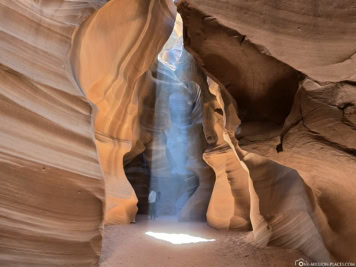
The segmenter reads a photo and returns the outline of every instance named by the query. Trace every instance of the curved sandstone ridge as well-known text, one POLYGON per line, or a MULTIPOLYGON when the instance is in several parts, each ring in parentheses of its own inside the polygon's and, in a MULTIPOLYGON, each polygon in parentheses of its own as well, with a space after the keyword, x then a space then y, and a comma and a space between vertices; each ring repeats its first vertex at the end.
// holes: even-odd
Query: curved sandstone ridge
POLYGON ((0 1, 0 133, 1 137, 0 152, 0 207, 1 211, 0 224, 0 266, 49 266, 64 265, 89 266, 97 264, 100 252, 101 238, 100 228, 102 224, 103 214, 104 189, 103 178, 97 154, 94 136, 93 107, 72 76, 68 56, 73 33, 82 21, 102 5, 104 1, 0 1))
POLYGON ((202 93, 202 97, 204 104, 204 132, 209 145, 202 155, 204 159, 214 171, 216 178, 209 204, 207 215, 207 221, 210 226, 219 229, 230 229, 249 230, 251 226, 249 217, 250 207, 250 201, 248 189, 248 183, 247 174, 235 156, 233 151, 225 141, 223 137, 225 116, 223 114, 223 110, 215 94, 217 95, 218 85, 212 81, 209 81, 209 85, 203 87, 202 93))
MULTIPOLYGON (((291 2, 285 1, 254 0, 250 1, 230 0, 226 1, 222 0, 179 0, 180 9, 184 6, 198 7, 199 12, 205 13, 204 21, 211 21, 216 19, 220 24, 239 32, 246 39, 259 46, 262 53, 271 54, 277 59, 285 63, 315 79, 322 81, 339 81, 344 80, 355 81, 355 46, 356 38, 355 34, 356 28, 356 3, 352 0, 333 1, 327 0, 317 1, 300 0, 291 2)), ((240 37, 232 35, 231 39, 240 37)))
MULTIPOLYGON (((224 125, 215 133, 221 132, 224 139, 235 153, 236 160, 235 169, 242 166, 249 175, 240 173, 240 179, 248 179, 251 205, 250 217, 256 242, 261 245, 272 245, 298 249, 314 260, 325 261, 332 259, 355 261, 354 253, 356 246, 355 240, 356 230, 353 223, 355 219, 354 210, 355 193, 352 189, 355 182, 355 99, 356 91, 353 83, 356 71, 353 56, 356 47, 354 38, 356 9, 354 4, 349 1, 341 1, 332 4, 325 0, 314 5, 312 1, 283 2, 259 1, 215 1, 177 0, 178 12, 182 15, 184 27, 184 44, 206 73, 218 83, 209 90, 216 96, 223 113, 224 125), (237 113, 230 103, 237 102, 237 113)), ((214 144, 220 141, 215 137, 209 143, 214 144)), ((220 153, 226 150, 225 146, 220 148, 220 153)), ((215 108, 218 114, 222 112, 215 108)))
POLYGON ((213 201, 215 191, 218 196, 224 196, 225 200, 220 202, 220 206, 217 210, 220 216, 215 216, 209 205, 208 222, 212 227, 221 228, 221 223, 229 208, 226 198, 230 191, 235 199, 232 206, 235 215, 227 222, 227 228, 248 230, 250 222, 253 228, 254 238, 258 246, 272 245, 298 249, 311 258, 320 261, 330 260, 329 253, 323 242, 318 225, 323 220, 323 216, 315 202, 313 194, 309 187, 305 184, 299 174, 294 170, 263 157, 242 150, 237 143, 233 133, 227 129, 236 127, 239 123, 233 103, 232 97, 224 90, 220 90, 218 85, 212 82, 209 90, 216 98, 217 105, 223 112, 221 126, 215 129, 218 137, 213 143, 215 147, 213 151, 205 154, 204 158, 217 166, 225 166, 230 168, 217 174, 217 181, 212 196, 213 201), (221 191, 217 193, 219 184, 220 176, 229 176, 229 185, 225 189, 220 185, 221 191), (229 157, 219 161, 219 155, 229 154, 229 157), (224 143, 224 146, 215 146, 220 143, 224 143), (233 165, 227 165, 231 160, 233 165), (208 157, 209 153, 213 155, 208 157))
POLYGON ((148 88, 153 85, 152 77, 146 72, 164 44, 173 26, 175 10, 172 1, 158 1, 134 2, 112 1, 103 7, 104 1, 54 1, 50 2, 2 1, 1 6, 2 32, 0 56, 1 65, 2 135, 1 155, 2 175, 5 179, 0 188, 2 197, 1 242, 0 264, 30 264, 90 266, 98 263, 101 241, 100 229, 104 215, 103 202, 106 197, 106 223, 130 222, 134 220, 137 199, 125 176, 123 169, 123 156, 134 147, 139 150, 140 146, 135 144, 139 138, 137 117, 142 99, 138 97, 142 88, 148 88), (82 22, 99 7, 103 8, 84 23, 82 22), (160 32, 160 37, 152 40, 151 35, 160 32), (95 106, 99 110, 94 123, 94 116, 95 106), (123 12, 124 16, 117 16, 117 12, 123 12), (105 178, 106 191, 105 195, 103 179, 105 178), (126 39, 117 38, 126 35, 126 39), (76 31, 74 43, 72 39, 76 31))
POLYGON ((76 76, 88 98, 97 106, 98 112, 96 116, 95 131, 99 157, 105 178, 106 198, 105 224, 126 223, 133 222, 137 211, 137 197, 124 172, 124 156, 132 150, 131 158, 142 152, 142 140, 140 140, 140 125, 139 118, 144 97, 154 85, 154 81, 148 69, 155 59, 169 36, 174 25, 175 11, 173 3, 167 0, 155 1, 110 1, 85 23, 80 29, 75 38, 72 54, 72 62, 76 76), (151 38, 155 35, 159 35, 159 38, 151 38))

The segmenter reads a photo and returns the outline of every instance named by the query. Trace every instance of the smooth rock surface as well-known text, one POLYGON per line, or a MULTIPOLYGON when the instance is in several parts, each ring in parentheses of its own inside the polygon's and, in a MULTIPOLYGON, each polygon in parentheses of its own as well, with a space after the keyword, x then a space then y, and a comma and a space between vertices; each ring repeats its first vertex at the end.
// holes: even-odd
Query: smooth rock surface
POLYGON ((101 232, 103 217, 104 185, 94 137, 94 117, 95 109, 74 79, 69 62, 69 53, 73 34, 80 24, 85 19, 105 2, 99 1, 0 1, 0 176, 0 266, 97 266, 99 257, 102 237, 101 232))
POLYGON ((356 12, 355 5, 352 1, 329 2, 297 1, 292 3, 285 1, 214 1, 182 0, 176 2, 183 19, 185 46, 204 70, 221 88, 221 92, 227 91, 230 96, 219 103, 223 110, 223 102, 236 102, 238 119, 234 118, 236 111, 225 109, 224 116, 224 140, 228 142, 250 177, 251 220, 256 240, 266 244, 298 248, 315 260, 326 261, 332 259, 355 261, 355 230, 353 223, 343 224, 355 220, 354 209, 355 194, 352 190, 355 178, 355 135, 354 105, 356 92, 354 84, 355 72, 354 53, 355 49, 354 32, 356 12), (335 192, 343 192, 339 198, 335 192), (258 221, 266 223, 260 227, 258 221), (310 237, 315 241, 307 241, 310 237))
POLYGON ((137 151, 137 146, 142 147, 139 143, 140 135, 139 117, 144 97, 154 85, 153 78, 148 70, 167 40, 174 24, 175 12, 173 3, 167 0, 143 2, 142 1, 110 1, 86 22, 82 26, 75 37, 72 58, 75 75, 90 100, 97 106, 98 110, 96 117, 95 132, 100 162, 105 176, 106 198, 105 224, 128 223, 134 221, 137 210, 137 197, 125 174, 123 166, 125 155, 132 151, 131 155, 132 159, 142 151, 137 151), (159 32, 159 38, 151 37, 159 32), (119 17, 118 12, 124 14, 119 17))

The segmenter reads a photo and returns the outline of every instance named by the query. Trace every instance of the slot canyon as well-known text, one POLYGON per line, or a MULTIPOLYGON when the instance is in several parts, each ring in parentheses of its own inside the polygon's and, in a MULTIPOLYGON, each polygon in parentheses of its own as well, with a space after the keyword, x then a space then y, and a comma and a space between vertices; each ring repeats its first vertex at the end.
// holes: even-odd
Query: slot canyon
POLYGON ((228 266, 356 266, 356 1, 349 0, 74 0, 0 0, 0 266, 78 266, 123 267, 228 266))

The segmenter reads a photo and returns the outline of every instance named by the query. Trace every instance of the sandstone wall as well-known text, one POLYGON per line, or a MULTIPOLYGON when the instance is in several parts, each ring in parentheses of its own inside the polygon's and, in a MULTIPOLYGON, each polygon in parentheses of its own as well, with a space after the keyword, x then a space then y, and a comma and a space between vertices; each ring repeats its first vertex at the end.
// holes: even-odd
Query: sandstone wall
POLYGON ((94 134, 94 119, 95 109, 73 77, 69 58, 72 36, 82 21, 102 5, 103 1, 6 1, 0 1, 0 134, 1 138, 0 151, 0 214, 0 266, 55 266, 59 265, 92 266, 97 265, 101 246, 101 230, 103 217, 104 190, 103 177, 98 158, 94 134))
MULTIPOLYGON (((248 173, 251 208, 250 217, 256 241, 261 244, 297 248, 315 260, 326 261, 333 259, 355 261, 355 245, 354 208, 355 193, 352 189, 355 181, 355 125, 354 121, 355 91, 355 65, 354 58, 356 5, 351 1, 340 1, 336 3, 329 1, 277 1, 215 1, 181 0, 176 3, 184 21, 185 46, 205 71, 219 85, 222 97, 226 92, 230 95, 219 103, 235 102, 238 118, 234 118, 234 109, 223 112, 225 123, 222 130, 224 139, 236 153, 237 158, 248 173)), ((212 138, 212 144, 220 140, 212 138)))
POLYGON ((173 28, 175 16, 175 9, 173 3, 167 0, 155 1, 110 1, 93 16, 83 24, 75 37, 72 58, 75 75, 89 99, 95 104, 98 109, 95 131, 96 141, 98 148, 99 158, 104 173, 106 190, 105 224, 128 223, 134 221, 137 210, 137 197, 124 172, 124 156, 130 152, 129 158, 133 158, 144 150, 143 142, 146 142, 141 137, 139 116, 142 112, 142 102, 154 87, 154 80, 148 70, 167 40, 173 28))

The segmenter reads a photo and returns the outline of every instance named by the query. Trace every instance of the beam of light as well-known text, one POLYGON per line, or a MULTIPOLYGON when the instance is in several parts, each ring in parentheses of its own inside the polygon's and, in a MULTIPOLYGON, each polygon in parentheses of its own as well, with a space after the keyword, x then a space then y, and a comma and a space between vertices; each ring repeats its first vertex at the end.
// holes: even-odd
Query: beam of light
POLYGON ((174 28, 170 37, 159 54, 155 67, 152 72, 155 82, 155 89, 151 96, 154 104, 152 109, 147 109, 147 113, 153 115, 153 123, 145 127, 152 136, 152 141, 148 145, 145 153, 150 173, 149 191, 154 191, 161 196, 157 203, 149 205, 149 214, 153 217, 161 212, 176 215, 183 209, 188 200, 195 191, 199 185, 199 179, 195 170, 200 170, 200 166, 196 166, 197 158, 201 158, 200 149, 200 142, 196 142, 199 132, 202 121, 202 107, 200 99, 200 86, 191 79, 190 70, 193 58, 183 48, 183 25, 182 18, 177 14, 174 28))
POLYGON ((167 233, 161 233, 149 232, 144 233, 149 236, 151 236, 157 239, 163 240, 171 243, 176 245, 179 244, 200 243, 198 242, 210 242, 217 241, 214 239, 207 239, 199 237, 197 237, 185 234, 177 234, 171 233, 173 234, 167 233))

